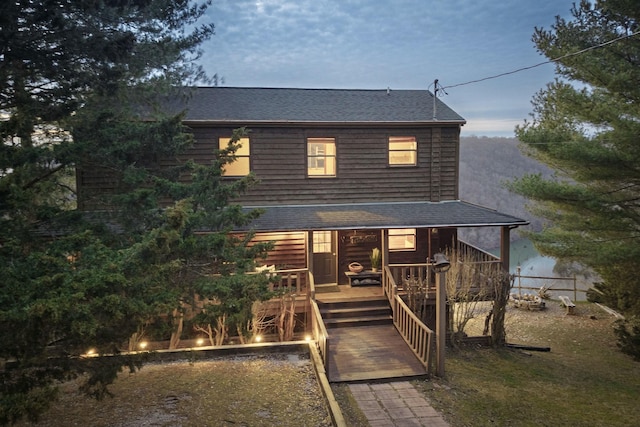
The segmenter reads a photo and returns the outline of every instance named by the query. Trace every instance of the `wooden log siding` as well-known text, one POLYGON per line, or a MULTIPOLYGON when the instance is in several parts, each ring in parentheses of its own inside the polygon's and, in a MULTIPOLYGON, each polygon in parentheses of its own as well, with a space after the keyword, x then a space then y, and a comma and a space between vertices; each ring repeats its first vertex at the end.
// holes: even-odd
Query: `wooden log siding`
MULTIPOLYGON (((459 126, 445 127, 401 127, 339 128, 335 127, 319 128, 254 126, 250 128, 250 153, 251 169, 262 182, 234 201, 246 205, 309 204, 322 203, 351 203, 377 201, 437 201, 458 199, 459 126), (307 178, 307 162, 306 149, 308 137, 332 137, 336 139, 337 157, 337 178, 307 178), (415 136, 418 144, 417 167, 392 167, 388 165, 388 137, 404 135, 415 136)), ((212 164, 220 137, 231 137, 234 128, 193 125, 191 129, 197 142, 176 159, 160 159, 160 165, 168 167, 192 159, 201 164, 212 164)), ((79 206, 91 209, 90 204, 84 204, 91 194, 113 191, 117 184, 97 170, 81 172, 79 176, 79 206)))
POLYGON ((339 256, 338 263, 338 284, 346 284, 349 282, 344 272, 349 271, 348 265, 353 262, 358 262, 367 270, 371 270, 371 264, 369 256, 373 248, 381 248, 382 243, 381 241, 382 237, 381 230, 351 230, 347 231, 338 231, 338 252, 339 256))
POLYGON ((265 260, 258 260, 264 265, 275 265, 277 269, 302 269, 307 268, 306 261, 306 233, 302 232, 278 232, 276 233, 257 233, 250 243, 250 245, 261 242, 273 242, 274 246, 265 260))
MULTIPOLYGON (((453 200, 457 197, 459 130, 457 126, 449 128, 412 127, 379 128, 296 128, 253 126, 250 130, 251 169, 260 180, 259 184, 238 198, 237 202, 247 205, 307 204, 324 203, 352 203, 372 201, 453 200), (308 137, 331 137, 336 139, 337 159, 337 178, 307 178, 307 162, 306 149, 308 137), (388 136, 407 135, 416 136, 418 144, 418 167, 389 167, 388 162, 388 136), (432 197, 431 180, 438 183, 437 198, 432 197), (432 149, 433 134, 437 134, 438 150, 432 149), (439 165, 436 177, 431 169, 435 161, 439 165)), ((181 159, 191 159, 203 163, 210 163, 218 146, 218 137, 230 137, 233 128, 193 127, 193 132, 197 142, 181 159)))

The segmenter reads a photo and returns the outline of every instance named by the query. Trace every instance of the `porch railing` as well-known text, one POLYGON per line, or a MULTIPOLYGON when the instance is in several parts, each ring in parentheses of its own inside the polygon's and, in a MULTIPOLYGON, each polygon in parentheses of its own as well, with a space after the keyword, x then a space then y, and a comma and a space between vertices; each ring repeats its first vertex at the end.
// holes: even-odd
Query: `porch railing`
POLYGON ((473 260, 473 262, 493 262, 500 263, 500 258, 475 246, 460 240, 457 243, 457 249, 458 255, 460 259, 464 259, 473 260))
MULTIPOLYGON (((401 291, 405 290, 406 283, 410 282, 414 280, 418 280, 422 283, 424 283, 428 277, 429 279, 428 283, 434 283, 435 278, 434 278, 431 264, 427 263, 422 263, 418 264, 392 264, 388 266, 389 272, 398 291, 401 291)), ((389 286, 387 282, 385 286, 389 286)))
MULTIPOLYGON (((416 282, 429 284, 427 291, 435 296, 435 277, 432 263, 424 262, 426 263, 404 264, 389 264, 390 272, 399 290, 405 290, 407 283, 416 282)), ((462 241, 458 241, 457 248, 459 260, 465 260, 472 263, 489 269, 496 268, 501 268, 501 263, 500 258, 492 254, 472 245, 462 241)))
POLYGON ((384 270, 383 286, 384 292, 388 299, 392 309, 394 325, 412 351, 420 361, 429 373, 431 370, 432 351, 434 338, 434 332, 425 325, 409 308, 404 302, 398 292, 398 287, 391 270, 388 265, 384 270))
POLYGON ((270 284, 269 289, 272 291, 281 291, 294 292, 299 295, 306 294, 309 290, 309 271, 305 267, 300 269, 296 269, 278 270, 274 272, 280 277, 279 281, 270 284))
POLYGON ((308 294, 311 310, 311 330, 313 338, 317 344, 320 355, 322 359, 326 375, 329 376, 329 335, 324 324, 318 305, 315 299, 315 284, 312 272, 308 272, 309 283, 308 294))

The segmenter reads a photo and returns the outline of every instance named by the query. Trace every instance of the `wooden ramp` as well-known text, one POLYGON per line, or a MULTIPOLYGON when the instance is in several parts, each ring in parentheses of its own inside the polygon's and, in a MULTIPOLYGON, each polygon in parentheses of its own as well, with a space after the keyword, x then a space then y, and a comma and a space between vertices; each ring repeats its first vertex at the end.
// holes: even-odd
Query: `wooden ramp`
POLYGON ((329 382, 350 382, 415 378, 427 376, 427 371, 410 349, 393 325, 382 325, 378 326, 366 326, 329 329, 330 346, 329 353, 329 382))

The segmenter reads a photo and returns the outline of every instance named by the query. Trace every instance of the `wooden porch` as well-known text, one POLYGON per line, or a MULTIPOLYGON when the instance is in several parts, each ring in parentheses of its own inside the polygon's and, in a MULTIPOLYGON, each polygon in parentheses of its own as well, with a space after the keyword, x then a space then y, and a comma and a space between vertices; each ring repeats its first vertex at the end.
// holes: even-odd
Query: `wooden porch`
POLYGON ((351 382, 424 377, 428 375, 427 371, 410 349, 393 325, 383 325, 379 326, 368 326, 333 329, 328 333, 331 344, 328 356, 328 364, 329 382, 351 382))
MULTIPOLYGON (((435 333, 420 320, 409 308, 401 297, 406 291, 405 286, 415 280, 429 282, 427 294, 435 299, 433 265, 429 263, 421 264, 397 264, 385 266, 382 271, 382 285, 357 286, 343 285, 336 285, 328 292, 320 286, 316 287, 311 273, 305 270, 306 276, 303 280, 309 287, 296 290, 307 296, 311 311, 307 327, 311 330, 313 338, 317 343, 329 380, 333 382, 351 382, 394 379, 429 376, 435 354, 435 333), (391 309, 392 323, 384 325, 354 326, 328 329, 320 307, 324 303, 340 301, 362 301, 360 305, 369 300, 383 301, 391 309)), ((473 263, 489 264, 499 268, 500 260, 491 255, 472 247, 464 248, 474 254, 473 263)), ((291 284, 284 273, 284 282, 291 284)), ((298 276, 304 272, 297 271, 298 276)))
MULTIPOLYGON (((357 382, 362 381, 418 378, 428 376, 427 369, 407 344, 390 319, 388 324, 363 326, 356 326, 325 329, 327 333, 327 340, 330 344, 327 349, 326 371, 331 382, 357 382)), ((384 294, 383 289, 380 285, 360 286, 339 285, 337 291, 326 293, 316 291, 316 300, 321 304, 354 301, 381 301, 388 305, 388 299, 384 294)))

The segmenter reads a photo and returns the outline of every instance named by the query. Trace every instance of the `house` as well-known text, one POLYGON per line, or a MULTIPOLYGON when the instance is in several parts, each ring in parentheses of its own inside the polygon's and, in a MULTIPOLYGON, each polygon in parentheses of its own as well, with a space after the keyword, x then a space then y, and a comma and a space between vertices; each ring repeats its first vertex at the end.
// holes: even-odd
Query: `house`
MULTIPOLYGON (((384 265, 422 263, 449 247, 464 245, 457 238, 457 229, 464 227, 498 227, 501 231, 500 263, 508 271, 510 230, 529 223, 525 220, 458 200, 460 132, 465 120, 427 90, 369 90, 197 87, 189 90, 187 96, 174 99, 171 108, 175 111, 186 111, 184 124, 192 130, 196 143, 183 157, 200 162, 211 162, 216 149, 226 146, 235 128, 247 127, 251 134, 242 141, 237 161, 227 167, 225 174, 229 180, 253 172, 261 182, 235 201, 248 209, 263 208, 264 214, 248 226, 259 234, 255 238, 273 241, 277 244, 266 262, 284 269, 308 269, 313 275, 316 284, 331 283, 346 284, 349 263, 357 262, 369 269, 369 253, 376 247, 382 249, 384 265)), ((78 172, 79 206, 83 208, 82 194, 105 185, 95 170, 78 172)))
POLYGON ((253 172, 261 182, 236 201, 248 209, 260 207, 265 213, 248 227, 259 233, 256 238, 273 241, 277 244, 266 262, 284 269, 308 269, 313 275, 316 284, 331 283, 347 284, 349 263, 357 262, 369 269, 369 254, 374 247, 382 249, 384 265, 423 263, 452 245, 458 245, 457 230, 462 227, 499 227, 502 232, 500 262, 508 270, 510 230, 529 222, 491 209, 460 201, 458 197, 459 135, 465 120, 427 90, 365 90, 197 87, 186 100, 173 108, 186 110, 185 124, 193 131, 197 143, 185 156, 200 161, 211 161, 215 149, 226 145, 234 129, 244 126, 251 130, 249 137, 244 139, 236 162, 224 172, 230 179, 253 172))
MULTIPOLYGON (((245 127, 251 131, 242 141, 236 161, 225 168, 225 179, 233 180, 253 172, 261 182, 234 200, 248 211, 259 207, 264 213, 239 232, 255 231, 255 241, 275 242, 264 264, 275 265, 286 286, 294 288, 304 301, 300 307, 311 320, 304 326, 313 332, 328 371, 329 339, 314 298, 314 286, 325 284, 374 284, 381 285, 391 307, 394 325, 426 368, 430 365, 434 326, 414 323, 394 291, 395 287, 414 277, 431 280, 434 255, 451 248, 508 270, 510 230, 528 224, 528 221, 459 200, 459 166, 460 132, 465 120, 427 90, 368 90, 199 87, 189 89, 189 96, 173 99, 171 107, 174 112, 185 111, 184 123, 193 133, 196 142, 181 159, 209 163, 214 159, 216 150, 226 146, 236 128, 245 127), (500 256, 496 257, 458 240, 458 230, 464 227, 495 227, 501 230, 500 256), (375 247, 381 250, 383 272, 372 272, 369 255, 375 247), (348 267, 356 261, 366 270, 357 274, 348 267)), ((84 170, 78 172, 78 187, 98 190, 102 184, 96 172, 84 170)))

